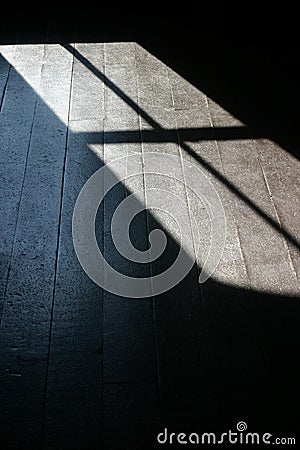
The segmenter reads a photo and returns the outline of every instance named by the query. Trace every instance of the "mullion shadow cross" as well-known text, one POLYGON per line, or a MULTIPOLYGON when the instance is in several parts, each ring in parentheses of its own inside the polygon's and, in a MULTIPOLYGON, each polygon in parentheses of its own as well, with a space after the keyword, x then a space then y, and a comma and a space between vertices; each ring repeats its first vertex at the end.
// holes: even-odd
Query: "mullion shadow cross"
MULTIPOLYGON (((190 142, 194 142, 215 140, 220 141, 256 139, 266 137, 261 133, 250 129, 246 127, 207 127, 187 128, 165 129, 160 127, 159 129, 150 129, 142 130, 142 141, 148 143, 161 143, 178 142, 178 134, 181 141, 190 142)), ((105 142, 112 144, 133 143, 139 143, 141 140, 141 131, 138 129, 136 130, 104 131, 105 142)), ((99 133, 87 132, 85 134, 90 145, 99 143, 99 133)))
MULTIPOLYGON (((240 190, 220 172, 211 165, 188 145, 186 141, 194 142, 198 141, 213 140, 253 139, 264 137, 262 133, 257 130, 252 130, 247 127, 219 127, 191 128, 165 129, 114 83, 102 72, 96 67, 76 49, 69 44, 64 44, 63 47, 68 51, 131 108, 153 128, 153 130, 143 130, 143 142, 173 142, 180 143, 182 149, 220 181, 259 216, 265 220, 272 228, 278 232, 289 242, 297 248, 300 248, 300 243, 291 233, 259 207, 259 206, 240 190)), ((120 143, 141 142, 141 137, 140 130, 110 131, 104 133, 104 141, 107 143, 120 143)), ((84 133, 88 143, 93 144, 99 142, 99 133, 84 133)))

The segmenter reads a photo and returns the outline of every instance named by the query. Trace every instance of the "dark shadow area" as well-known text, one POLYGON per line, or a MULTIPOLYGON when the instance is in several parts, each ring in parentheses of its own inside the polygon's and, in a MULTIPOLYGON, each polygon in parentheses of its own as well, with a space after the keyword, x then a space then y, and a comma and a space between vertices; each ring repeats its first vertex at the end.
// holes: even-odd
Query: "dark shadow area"
MULTIPOLYGON (((168 65, 209 97, 244 123, 247 127, 251 127, 277 143, 299 159, 299 117, 298 108, 300 99, 298 82, 299 76, 299 69, 296 56, 300 51, 299 39, 293 30, 284 34, 270 33, 267 27, 265 35, 256 34, 254 29, 245 39, 243 33, 231 39, 227 37, 216 39, 212 38, 212 42, 207 43, 197 37, 196 32, 187 28, 183 38, 177 33, 172 40, 172 44, 168 46, 168 65)), ((162 60, 159 46, 152 47, 150 42, 145 44, 145 48, 162 60)))
MULTIPOLYGON (((271 432, 274 436, 295 437, 299 427, 296 412, 299 404, 299 339, 298 335, 300 304, 298 299, 256 292, 229 286, 210 280, 200 287, 197 281, 199 269, 195 266, 185 279, 170 291, 153 299, 153 305, 146 300, 114 298, 103 292, 88 279, 80 268, 72 246, 70 221, 73 206, 83 181, 102 164, 88 148, 89 138, 102 142, 100 136, 77 135, 70 133, 67 139, 79 142, 73 162, 63 173, 72 175, 64 185, 63 195, 65 202, 59 233, 65 246, 56 280, 53 306, 58 307, 56 314, 47 316, 43 330, 43 340, 37 341, 32 329, 26 330, 26 350, 38 347, 38 366, 31 363, 31 359, 20 360, 17 353, 5 347, 2 358, 2 376, 7 382, 0 384, 6 387, 1 393, 1 436, 3 448, 37 449, 43 432, 44 445, 39 448, 94 450, 100 447, 101 433, 105 433, 103 448, 108 450, 155 448, 156 434, 166 427, 172 432, 224 432, 235 428, 237 422, 244 420, 252 432, 271 432), (150 375, 142 380, 116 381, 117 362, 124 359, 138 371, 142 368, 150 375), (95 346, 100 332, 107 337, 119 332, 120 341, 111 341, 111 346, 95 346), (22 368, 22 376, 8 376, 7 370, 13 361, 17 361, 22 368), (101 379, 102 358, 106 359, 105 372, 112 365, 112 379, 101 379), (140 345, 142 331, 149 337, 149 348, 140 345), (151 315, 142 322, 141 315, 150 305, 151 315), (19 436, 27 436, 28 446, 19 440, 19 436), (101 316, 102 295, 106 317, 101 316), (132 341, 125 340, 129 329, 133 337, 132 341), (113 317, 108 329, 107 316, 113 317), (24 409, 29 413, 24 422, 24 409)), ((151 228, 162 228, 148 212, 148 230, 142 217, 132 224, 132 234, 140 238, 134 243, 141 249, 147 248, 147 236, 151 228)), ((177 243, 168 234, 168 249, 164 258, 152 266, 154 271, 172 262, 178 251, 177 243)), ((113 248, 107 259, 136 274, 139 268, 120 258, 113 248)), ((44 105, 45 117, 52 121, 54 130, 62 128, 58 118, 44 105)), ((4 337, 8 329, 13 331, 14 315, 14 309, 8 322, 2 324, 4 337)), ((122 184, 111 200, 129 195, 129 191, 122 184)), ((158 129, 153 136, 159 141, 165 130, 158 129)), ((98 221, 110 219, 100 210, 98 221)), ((109 134, 102 137, 107 143, 116 136, 109 134)), ((36 290, 32 292, 31 302, 34 310, 36 290)), ((108 238, 105 251, 110 252, 112 244, 108 238)), ((185 143, 185 151, 192 152, 185 143)), ((264 217, 275 228, 270 218, 264 217)), ((198 135, 207 131, 197 130, 198 135)), ((145 274, 143 265, 140 276, 145 274)))

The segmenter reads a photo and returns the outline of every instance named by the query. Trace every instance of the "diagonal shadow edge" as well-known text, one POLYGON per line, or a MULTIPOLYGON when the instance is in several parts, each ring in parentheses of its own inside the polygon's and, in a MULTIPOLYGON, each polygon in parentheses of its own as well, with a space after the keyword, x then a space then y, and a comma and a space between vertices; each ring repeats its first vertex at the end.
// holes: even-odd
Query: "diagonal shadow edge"
POLYGON ((161 128, 158 122, 157 122, 149 115, 144 111, 128 96, 114 83, 102 72, 97 68, 86 58, 76 49, 69 44, 66 44, 61 46, 63 47, 68 51, 79 61, 96 76, 110 89, 126 103, 136 112, 142 117, 154 128, 161 128))
MULTIPOLYGON (((278 232, 293 245, 297 248, 300 248, 300 242, 285 228, 266 213, 254 202, 245 194, 239 191, 234 184, 227 179, 223 174, 209 164, 190 147, 184 142, 174 137, 174 140, 181 145, 182 149, 191 156, 220 181, 225 185, 257 214, 261 216, 270 226, 278 232)), ((156 121, 135 102, 129 97, 114 83, 77 50, 69 44, 61 45, 95 75, 110 89, 125 102, 151 126, 161 131, 165 131, 157 121, 156 121)))

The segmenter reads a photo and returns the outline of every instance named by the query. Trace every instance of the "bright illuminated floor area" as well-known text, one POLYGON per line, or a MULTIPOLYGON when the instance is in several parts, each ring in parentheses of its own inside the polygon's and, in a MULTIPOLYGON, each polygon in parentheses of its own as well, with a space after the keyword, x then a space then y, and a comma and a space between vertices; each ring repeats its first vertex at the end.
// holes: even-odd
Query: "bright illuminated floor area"
POLYGON ((300 163, 294 156, 262 132, 255 132, 136 42, 104 43, 0 45, 1 259, 1 311, 0 432, 1 449, 90 450, 161 448, 156 436, 167 428, 168 433, 224 433, 243 420, 250 431, 290 437, 298 432, 299 380, 300 177, 300 163), (86 193, 77 216, 79 230, 74 246, 72 224, 75 203, 84 185, 98 169, 107 167, 97 186, 86 193), (76 242, 81 253, 92 260, 90 267, 99 283, 92 280, 75 253, 76 242), (89 218, 93 203, 104 186, 115 186, 104 194, 95 217, 89 218), (158 275, 174 265, 179 254, 184 260, 165 283, 158 275), (97 251, 90 250, 89 224, 97 239, 97 251), (160 238, 157 249, 147 237, 154 229, 163 230, 150 235, 160 238), (201 270, 212 276, 199 284, 201 270), (138 213, 127 220, 133 204, 138 213), (138 279, 143 279, 146 287, 141 288, 138 279), (115 237, 110 229, 114 222, 115 237))

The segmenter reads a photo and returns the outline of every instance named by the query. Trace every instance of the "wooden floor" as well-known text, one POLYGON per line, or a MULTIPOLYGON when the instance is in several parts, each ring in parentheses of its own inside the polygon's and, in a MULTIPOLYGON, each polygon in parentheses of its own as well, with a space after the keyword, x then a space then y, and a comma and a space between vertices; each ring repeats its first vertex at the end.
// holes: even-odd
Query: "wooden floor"
POLYGON ((240 121, 136 43, 117 43, 4 45, 0 47, 1 255, 1 312, 0 433, 1 449, 77 450, 157 448, 157 434, 167 427, 170 432, 226 432, 243 419, 252 432, 268 432, 282 436, 294 436, 299 429, 296 413, 299 403, 299 298, 300 254, 299 161, 266 136, 253 133, 240 121), (96 222, 98 244, 107 261, 122 273, 137 277, 152 276, 172 263, 179 249, 175 223, 162 211, 149 211, 132 222, 132 241, 139 249, 147 249, 149 229, 162 228, 168 236, 167 253, 155 262, 139 264, 130 262, 115 250, 110 233, 110 222, 117 205, 133 192, 145 206, 149 188, 166 188, 169 181, 155 174, 145 179, 144 156, 149 152, 168 153, 177 161, 179 183, 175 189, 186 211, 186 237, 192 228, 189 213, 194 214, 200 228, 200 251, 195 265, 186 277, 170 290, 149 298, 126 298, 101 289, 87 276, 76 257, 72 237, 72 215, 76 199, 84 184, 97 169, 117 158, 140 155, 137 177, 119 183, 100 206, 96 222), (206 208, 197 206, 189 189, 192 182, 182 169, 184 160, 197 165, 211 180, 221 198, 227 221, 226 244, 222 259, 211 279, 200 285, 197 280, 208 248, 210 229, 206 208))

